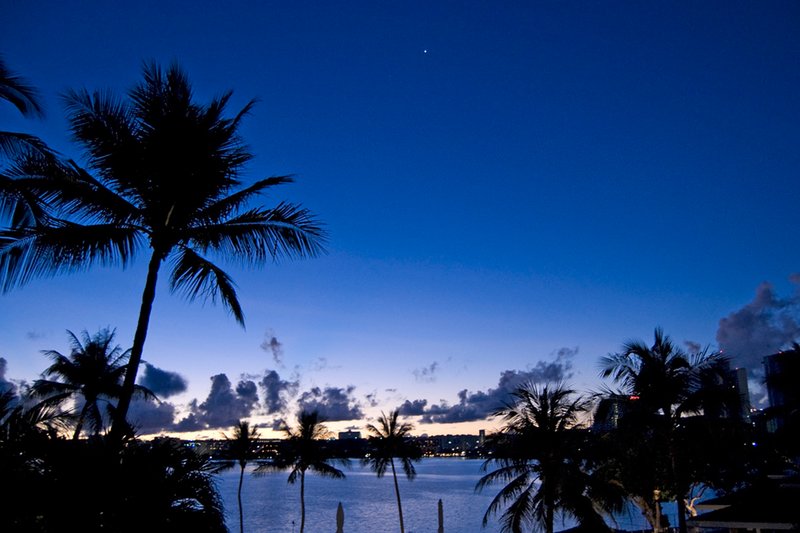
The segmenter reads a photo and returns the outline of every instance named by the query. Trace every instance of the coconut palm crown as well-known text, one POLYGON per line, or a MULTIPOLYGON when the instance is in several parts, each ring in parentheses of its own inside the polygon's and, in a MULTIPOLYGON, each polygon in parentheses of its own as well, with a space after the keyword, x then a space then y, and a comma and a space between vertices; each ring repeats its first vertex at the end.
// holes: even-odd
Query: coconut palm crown
POLYGON ((584 432, 580 431, 579 417, 589 409, 590 402, 578 395, 564 383, 533 384, 529 383, 513 392, 513 401, 496 412, 505 422, 500 432, 490 436, 487 443, 492 451, 491 457, 483 465, 484 472, 497 467, 481 478, 476 486, 476 492, 496 483, 504 484, 487 509, 483 522, 485 527, 493 514, 500 513, 501 532, 520 533, 527 527, 547 533, 553 533, 555 518, 558 514, 571 515, 591 531, 609 531, 602 517, 621 509, 622 497, 614 487, 610 487, 604 480, 595 478, 585 467, 586 444, 584 432))
POLYGON ((95 265, 127 266, 140 253, 147 249, 149 260, 142 301, 115 425, 123 429, 145 341, 160 268, 166 263, 170 270, 170 290, 182 292, 187 298, 219 299, 240 324, 245 321, 232 278, 211 259, 224 258, 239 265, 257 267, 274 260, 315 256, 324 251, 325 231, 310 211, 286 202, 271 208, 249 206, 253 200, 276 186, 293 181, 291 176, 267 177, 245 187, 239 176, 252 155, 242 143, 238 132, 242 118, 253 107, 251 101, 233 118, 224 117, 232 92, 227 92, 202 105, 194 101, 191 85, 184 71, 174 63, 164 70, 153 62, 143 66, 143 79, 122 99, 110 92, 71 90, 63 95, 72 138, 83 150, 88 171, 71 162, 31 154, 18 160, 9 173, 11 179, 0 183, 0 217, 7 221, 0 229, 0 284, 5 292, 34 278, 84 270, 95 265))
MULTIPOLYGON (((114 407, 110 402, 119 397, 130 351, 113 344, 115 336, 114 330, 102 329, 92 337, 85 330, 80 338, 68 330, 71 348, 70 354, 66 356, 55 350, 42 351, 54 363, 43 372, 43 379, 35 380, 31 390, 34 398, 41 398, 45 406, 58 406, 71 399, 81 403, 73 438, 78 439, 86 422, 96 436, 103 427, 103 414, 100 406, 105 402, 113 412, 114 407)), ((153 393, 143 386, 135 385, 134 394, 144 399, 155 399, 153 393)))

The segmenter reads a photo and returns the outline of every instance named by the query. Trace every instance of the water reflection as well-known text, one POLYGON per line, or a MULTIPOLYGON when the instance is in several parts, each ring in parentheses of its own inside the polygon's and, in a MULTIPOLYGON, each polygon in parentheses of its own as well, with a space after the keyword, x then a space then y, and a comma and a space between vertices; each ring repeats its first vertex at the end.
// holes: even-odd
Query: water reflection
MULTIPOLYGON (((474 493, 475 484, 483 474, 479 471, 483 461, 449 458, 424 458, 416 467, 418 475, 411 483, 403 476, 397 476, 400 487, 406 533, 436 533, 438 526, 438 499, 443 500, 445 533, 498 533, 500 528, 495 516, 485 528, 481 528, 483 516, 496 492, 493 487, 480 494, 474 493)), ((347 480, 324 479, 313 475, 306 475, 306 533, 332 532, 336 530, 336 512, 339 501, 343 504, 345 516, 344 533, 399 533, 398 513, 391 473, 380 479, 367 467, 362 467, 354 460, 352 469, 346 472, 347 480)), ((299 484, 289 485, 287 481, 288 473, 272 473, 260 478, 250 476, 253 467, 248 467, 243 487, 245 533, 299 533, 300 515, 299 484)), ((237 470, 221 474, 219 481, 220 491, 225 502, 227 525, 231 531, 239 531, 236 495, 239 474, 237 470)), ((644 526, 635 515, 620 517, 619 526, 626 528, 639 528, 644 526)), ((557 524, 557 529, 566 529, 574 523, 557 524)))

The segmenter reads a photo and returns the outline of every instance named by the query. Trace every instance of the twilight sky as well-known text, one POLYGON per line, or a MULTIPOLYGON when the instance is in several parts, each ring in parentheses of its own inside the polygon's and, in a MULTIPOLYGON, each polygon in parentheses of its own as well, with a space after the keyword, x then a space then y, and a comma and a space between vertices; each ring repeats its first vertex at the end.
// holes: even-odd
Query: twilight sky
MULTIPOLYGON (((723 349, 752 372, 760 369, 760 358, 800 338, 800 248, 797 236, 800 190, 800 6, 794 2, 365 2, 52 1, 8 2, 0 19, 0 50, 8 65, 40 89, 49 109, 46 121, 25 121, 10 104, 0 102, 0 128, 37 134, 55 148, 79 161, 81 154, 68 141, 59 94, 66 88, 111 89, 121 94, 139 79, 142 60, 177 61, 189 72, 199 101, 233 88, 232 114, 256 96, 260 100, 241 130, 256 156, 246 178, 296 173, 297 183, 276 189, 265 205, 291 200, 317 213, 331 233, 327 257, 245 271, 226 264, 238 285, 248 329, 242 330, 222 307, 186 302, 161 286, 156 299, 140 377, 166 400, 161 406, 138 407, 144 431, 196 431, 216 436, 239 416, 269 424, 296 411, 298 403, 327 412, 331 429, 363 428, 364 421, 401 405, 421 433, 472 432, 497 426, 482 419, 523 379, 566 378, 580 391, 599 387, 597 361, 631 337, 650 341, 657 325, 679 342, 723 349)), ((119 345, 131 346, 145 272, 143 257, 129 270, 102 269, 35 282, 0 297, 0 382, 32 381, 48 364, 40 350, 68 351, 66 332, 115 327, 119 345)))

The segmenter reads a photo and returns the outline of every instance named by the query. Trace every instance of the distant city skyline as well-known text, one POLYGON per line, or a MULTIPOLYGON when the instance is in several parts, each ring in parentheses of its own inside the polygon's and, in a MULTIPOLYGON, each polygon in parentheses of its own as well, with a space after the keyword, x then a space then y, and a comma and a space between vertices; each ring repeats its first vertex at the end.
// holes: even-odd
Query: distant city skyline
MULTIPOLYGON (((748 372, 754 406, 764 405, 761 359, 800 338, 800 247, 797 242, 800 154, 800 6, 791 3, 737 4, 715 1, 686 5, 578 2, 567 4, 405 3, 243 2, 231 7, 206 1, 135 5, 117 0, 75 4, 46 0, 34 6, 11 2, 0 21, 0 51, 9 67, 39 89, 48 107, 45 121, 25 120, 6 102, 0 102, 0 129, 33 133, 79 163, 82 154, 69 141, 59 94, 67 88, 110 89, 121 95, 140 78, 142 61, 180 62, 193 82, 198 102, 232 88, 231 115, 255 97, 259 102, 244 120, 243 139, 257 156, 246 178, 296 174, 296 183, 280 187, 263 203, 300 202, 325 221, 331 237, 326 257, 303 261, 288 261, 253 272, 225 264, 238 286, 247 327, 244 331, 220 307, 186 302, 159 285, 140 378, 158 392, 164 403, 135 408, 147 432, 214 436, 230 429, 231 419, 248 418, 267 428, 293 418, 300 405, 323 410, 331 430, 360 429, 383 411, 401 408, 420 434, 489 432, 499 423, 484 420, 513 387, 527 379, 567 379, 578 392, 599 389, 598 360, 634 337, 649 343, 657 326, 686 350, 721 349, 748 372)), ((0 298, 0 384, 31 383, 48 364, 41 350, 69 351, 66 333, 115 328, 119 345, 130 347, 147 266, 141 257, 129 270, 102 269, 35 281, 0 298)))

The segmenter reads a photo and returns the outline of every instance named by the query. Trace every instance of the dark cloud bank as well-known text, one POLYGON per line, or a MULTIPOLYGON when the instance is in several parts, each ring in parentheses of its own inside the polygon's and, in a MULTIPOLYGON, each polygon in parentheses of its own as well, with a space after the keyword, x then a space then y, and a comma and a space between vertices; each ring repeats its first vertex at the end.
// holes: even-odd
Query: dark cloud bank
POLYGON ((527 383, 538 383, 570 380, 572 367, 571 358, 577 353, 577 349, 563 348, 556 353, 556 360, 552 362, 540 361, 532 368, 526 371, 510 370, 502 372, 496 388, 490 388, 487 392, 480 391, 472 393, 465 389, 458 393, 459 401, 456 405, 449 405, 445 402, 428 406, 427 400, 407 400, 399 407, 402 416, 421 416, 420 423, 426 424, 435 423, 451 423, 475 421, 486 419, 505 403, 510 402, 512 391, 527 383))
MULTIPOLYGON (((208 395, 204 401, 192 400, 188 405, 189 412, 176 422, 178 410, 174 404, 164 401, 157 403, 137 401, 131 405, 130 417, 141 434, 211 430, 229 430, 238 420, 257 415, 271 415, 275 417, 269 427, 280 429, 284 419, 294 419, 290 409, 295 398, 300 409, 317 410, 329 421, 356 420, 364 417, 361 404, 354 396, 355 388, 315 387, 299 395, 299 381, 284 381, 275 370, 266 370, 263 375, 244 376, 234 385, 225 373, 210 377, 211 387, 208 395)), ((159 369, 148 365, 140 382, 164 398, 186 390, 186 381, 177 374, 159 369)))
MULTIPOLYGON (((756 289, 755 298, 741 309, 720 320, 716 339, 721 350, 732 357, 737 364, 757 373, 761 370, 763 357, 777 352, 788 347, 800 337, 800 288, 796 288, 791 296, 784 298, 778 296, 773 285, 768 282, 763 282, 756 289)), ((788 278, 794 285, 800 285, 800 274, 793 274, 788 278)))
MULTIPOLYGON (((364 419, 363 404, 355 397, 355 387, 316 387, 299 394, 299 381, 284 381, 276 371, 270 370, 259 376, 243 376, 235 386, 224 373, 212 377, 210 392, 204 401, 193 400, 189 405, 189 413, 175 423, 177 408, 169 402, 154 403, 136 402, 131 406, 131 419, 136 421, 140 434, 208 430, 227 430, 239 420, 257 414, 274 416, 271 429, 280 429, 284 420, 295 418, 289 411, 295 399, 299 409, 318 410, 329 422, 364 419)), ((453 423, 485 419, 504 403, 510 401, 512 392, 522 384, 564 380, 571 378, 571 359, 578 350, 563 349, 556 353, 556 361, 541 361, 526 371, 510 370, 502 372, 497 387, 486 391, 470 392, 465 389, 458 393, 459 401, 454 406, 443 402, 429 406, 426 399, 407 401, 399 407, 402 416, 421 416, 420 423, 453 423)), ((150 384, 151 390, 169 394, 185 387, 185 381, 176 374, 147 366, 141 384, 150 384)), ((365 402, 370 405, 375 406, 374 394, 367 394, 365 402)), ((428 367, 427 377, 438 369, 434 364, 428 367)))
POLYGON ((178 373, 162 370, 155 367, 148 363, 145 363, 145 368, 139 380, 139 384, 147 388, 160 398, 167 398, 185 392, 187 388, 187 381, 178 373))
MULTIPOLYGON (((177 407, 169 402, 151 403, 140 401, 134 402, 131 407, 130 416, 141 434, 165 432, 196 431, 214 429, 227 430, 239 420, 257 414, 273 415, 286 411, 290 400, 297 394, 299 383, 295 381, 285 381, 274 371, 266 371, 263 376, 243 377, 234 386, 225 374, 212 375, 210 392, 204 401, 192 400, 188 406, 190 412, 176 423, 177 407), (252 379, 259 379, 258 383, 252 379)), ((163 398, 186 389, 185 380, 176 373, 164 371, 147 365, 141 383, 157 393, 163 398)))
POLYGON ((351 386, 345 389, 340 388, 328 387, 322 389, 315 387, 301 395, 298 401, 302 409, 308 411, 318 410, 328 421, 358 420, 364 416, 359 403, 353 397, 354 387, 351 386))

